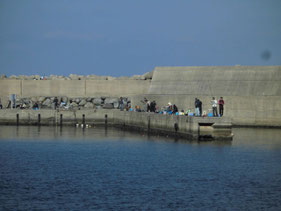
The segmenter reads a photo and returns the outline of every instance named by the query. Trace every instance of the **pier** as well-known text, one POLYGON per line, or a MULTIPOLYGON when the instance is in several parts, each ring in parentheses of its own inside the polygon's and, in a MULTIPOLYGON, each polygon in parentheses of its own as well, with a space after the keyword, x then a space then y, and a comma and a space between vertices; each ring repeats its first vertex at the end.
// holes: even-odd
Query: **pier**
POLYGON ((35 110, 27 109, 23 110, 17 109, 5 109, 0 111, 0 124, 5 125, 37 125, 70 126, 74 126, 78 125, 84 127, 87 125, 92 126, 118 127, 120 128, 147 132, 153 134, 157 134, 161 135, 195 139, 219 139, 232 140, 232 129, 231 119, 227 117, 200 117, 188 116, 166 115, 156 113, 140 112, 133 112, 114 110, 100 109, 92 110, 94 109, 76 110, 53 110, 47 109, 35 110))

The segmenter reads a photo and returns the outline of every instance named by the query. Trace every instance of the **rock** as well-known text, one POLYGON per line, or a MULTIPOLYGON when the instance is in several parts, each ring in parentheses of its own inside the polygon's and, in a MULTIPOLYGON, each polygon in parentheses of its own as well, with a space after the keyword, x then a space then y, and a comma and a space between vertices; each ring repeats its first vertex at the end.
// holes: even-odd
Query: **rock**
POLYGON ((51 107, 52 106, 52 102, 51 99, 47 98, 42 104, 44 106, 51 107))
POLYGON ((31 97, 31 101, 33 102, 37 102, 38 100, 38 98, 36 97, 31 97))
POLYGON ((69 105, 72 107, 78 107, 78 104, 75 102, 73 102, 69 105))
POLYGON ((92 102, 92 97, 91 99, 90 97, 85 100, 88 102, 92 102))
POLYGON ((104 101, 100 98, 95 98, 92 100, 93 104, 97 105, 101 105, 103 102, 104 101))
POLYGON ((119 99, 117 98, 106 98, 104 102, 104 104, 109 104, 112 103, 110 104, 117 103, 119 102, 119 99))
POLYGON ((40 80, 40 75, 33 75, 33 78, 37 80, 40 80))
POLYGON ((107 76, 97 76, 93 79, 96 80, 107 80, 107 76))
POLYGON ((117 108, 115 109, 119 108, 119 102, 114 102, 116 103, 113 103, 114 108, 117 108))
POLYGON ((47 98, 45 97, 39 97, 38 101, 41 102, 42 102, 47 98))
POLYGON ((27 76, 23 75, 20 75, 17 77, 21 80, 29 80, 31 79, 27 76))
POLYGON ((23 101, 25 104, 28 104, 32 101, 28 98, 24 98, 23 101))
POLYGON ((77 98, 74 100, 78 105, 80 103, 81 99, 77 98))
POLYGON ((114 107, 112 103, 107 103, 105 104, 104 104, 103 108, 106 109, 113 109, 114 107))
POLYGON ((19 78, 15 75, 12 75, 8 78, 13 79, 17 79, 19 78))
POLYGON ((0 78, 1 79, 6 79, 8 77, 4 74, 2 74, 0 78))
POLYGON ((82 99, 79 104, 79 106, 83 106, 88 102, 84 99, 82 99))
POLYGON ((112 80, 116 80, 116 77, 107 76, 107 80, 111 81, 112 80))
POLYGON ((94 104, 90 102, 88 102, 83 106, 86 108, 94 108, 94 104))
POLYGON ((142 75, 135 75, 131 77, 132 79, 137 80, 145 80, 145 77, 142 75))
POLYGON ((133 79, 126 76, 123 76, 116 78, 116 80, 133 80, 133 79))
POLYGON ((143 75, 144 79, 147 80, 151 80, 153 76, 154 72, 153 70, 152 72, 148 72, 143 75))
POLYGON ((78 80, 79 76, 75 74, 70 74, 69 77, 71 80, 78 80))
POLYGON ((49 80, 55 80, 59 78, 59 76, 55 75, 50 75, 49 78, 49 80))
POLYGON ((88 75, 86 78, 89 80, 95 80, 97 76, 92 74, 93 75, 88 75))

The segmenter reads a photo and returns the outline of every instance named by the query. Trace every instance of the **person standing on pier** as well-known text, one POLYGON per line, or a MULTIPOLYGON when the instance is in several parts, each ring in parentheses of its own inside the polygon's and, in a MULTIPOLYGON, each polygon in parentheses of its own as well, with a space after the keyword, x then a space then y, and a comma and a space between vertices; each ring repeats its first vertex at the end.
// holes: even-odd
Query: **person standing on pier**
POLYGON ((0 109, 2 109, 3 108, 1 100, 1 97, 0 99, 0 109))
POLYGON ((198 100, 199 112, 199 116, 202 116, 202 102, 199 98, 198 100))
POLYGON ((216 117, 218 116, 217 109, 217 101, 214 96, 211 101, 213 112, 213 116, 216 117))
POLYGON ((200 110, 199 103, 199 99, 195 98, 195 110, 196 116, 200 116, 200 110))
POLYGON ((53 101, 54 105, 54 109, 57 109, 58 105, 58 98, 56 96, 53 101))
POLYGON ((224 102, 223 97, 220 97, 220 99, 218 103, 219 105, 219 114, 222 118, 223 115, 224 109, 224 102))

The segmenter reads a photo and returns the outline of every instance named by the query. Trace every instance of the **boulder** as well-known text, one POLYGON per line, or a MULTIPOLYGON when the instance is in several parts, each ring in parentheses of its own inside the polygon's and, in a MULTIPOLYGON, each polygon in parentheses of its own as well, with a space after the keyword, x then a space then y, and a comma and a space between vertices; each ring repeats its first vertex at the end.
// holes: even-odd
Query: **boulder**
POLYGON ((51 107, 52 106, 52 102, 51 99, 47 98, 42 104, 44 106, 51 107))
POLYGON ((38 98, 36 97, 31 97, 31 101, 33 102, 37 102, 38 100, 38 98))
POLYGON ((143 75, 144 79, 147 80, 151 80, 153 76, 154 71, 150 72, 148 72, 143 75))
POLYGON ((104 101, 100 98, 95 98, 92 100, 93 104, 97 105, 101 105, 103 102, 104 101))
POLYGON ((94 104, 90 102, 88 102, 83 106, 86 108, 94 108, 94 104))
POLYGON ((84 99, 82 99, 79 104, 79 106, 83 106, 88 102, 84 99))
POLYGON ((118 103, 119 101, 119 99, 117 98, 106 98, 104 102, 105 104, 109 104, 109 103, 113 104, 114 103, 118 103))
POLYGON ((45 97, 39 97, 38 101, 41 102, 42 102, 47 98, 45 97))
POLYGON ((40 75, 33 75, 33 78, 37 80, 40 80, 40 75))
POLYGON ((133 79, 126 76, 122 76, 115 79, 118 80, 131 80, 133 79))
POLYGON ((19 78, 15 75, 12 75, 8 78, 13 79, 17 79, 19 78))
POLYGON ((92 97, 91 99, 90 97, 85 100, 88 102, 92 102, 92 97))
POLYGON ((142 75, 135 75, 131 77, 133 80, 145 80, 145 77, 142 75))
POLYGON ((20 75, 17 77, 21 80, 30 80, 29 76, 21 75, 20 75))
POLYGON ((90 75, 86 76, 86 79, 89 80, 95 80, 97 76, 92 74, 93 75, 90 75))
POLYGON ((119 102, 114 102, 116 103, 113 103, 114 108, 117 108, 115 109, 119 108, 119 102))
POLYGON ((111 81, 112 80, 116 80, 116 77, 108 76, 107 75, 107 80, 111 81))
POLYGON ((8 77, 4 74, 2 74, 0 78, 1 79, 6 79, 8 77))
POLYGON ((114 107, 112 103, 105 103, 103 106, 104 109, 113 109, 114 107))
POLYGON ((74 101, 78 104, 80 103, 81 99, 80 98, 76 98, 74 101))
POLYGON ((78 80, 79 76, 75 74, 70 74, 69 77, 71 80, 78 80))
POLYGON ((78 104, 75 102, 73 102, 69 105, 72 107, 78 107, 78 104))

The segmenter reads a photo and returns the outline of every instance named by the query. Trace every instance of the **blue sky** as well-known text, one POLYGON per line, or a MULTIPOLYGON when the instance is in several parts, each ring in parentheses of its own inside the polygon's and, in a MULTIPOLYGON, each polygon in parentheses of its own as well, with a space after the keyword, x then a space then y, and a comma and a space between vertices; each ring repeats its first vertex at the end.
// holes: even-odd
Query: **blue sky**
POLYGON ((141 74, 153 70, 155 66, 185 66, 218 65, 281 65, 281 0, 237 0, 233 1, 221 0, 125 0, 41 0, 0 0, 0 74, 13 75, 30 75, 34 74, 47 75, 54 74, 61 75, 78 74, 87 75, 91 74, 115 76, 141 74))

